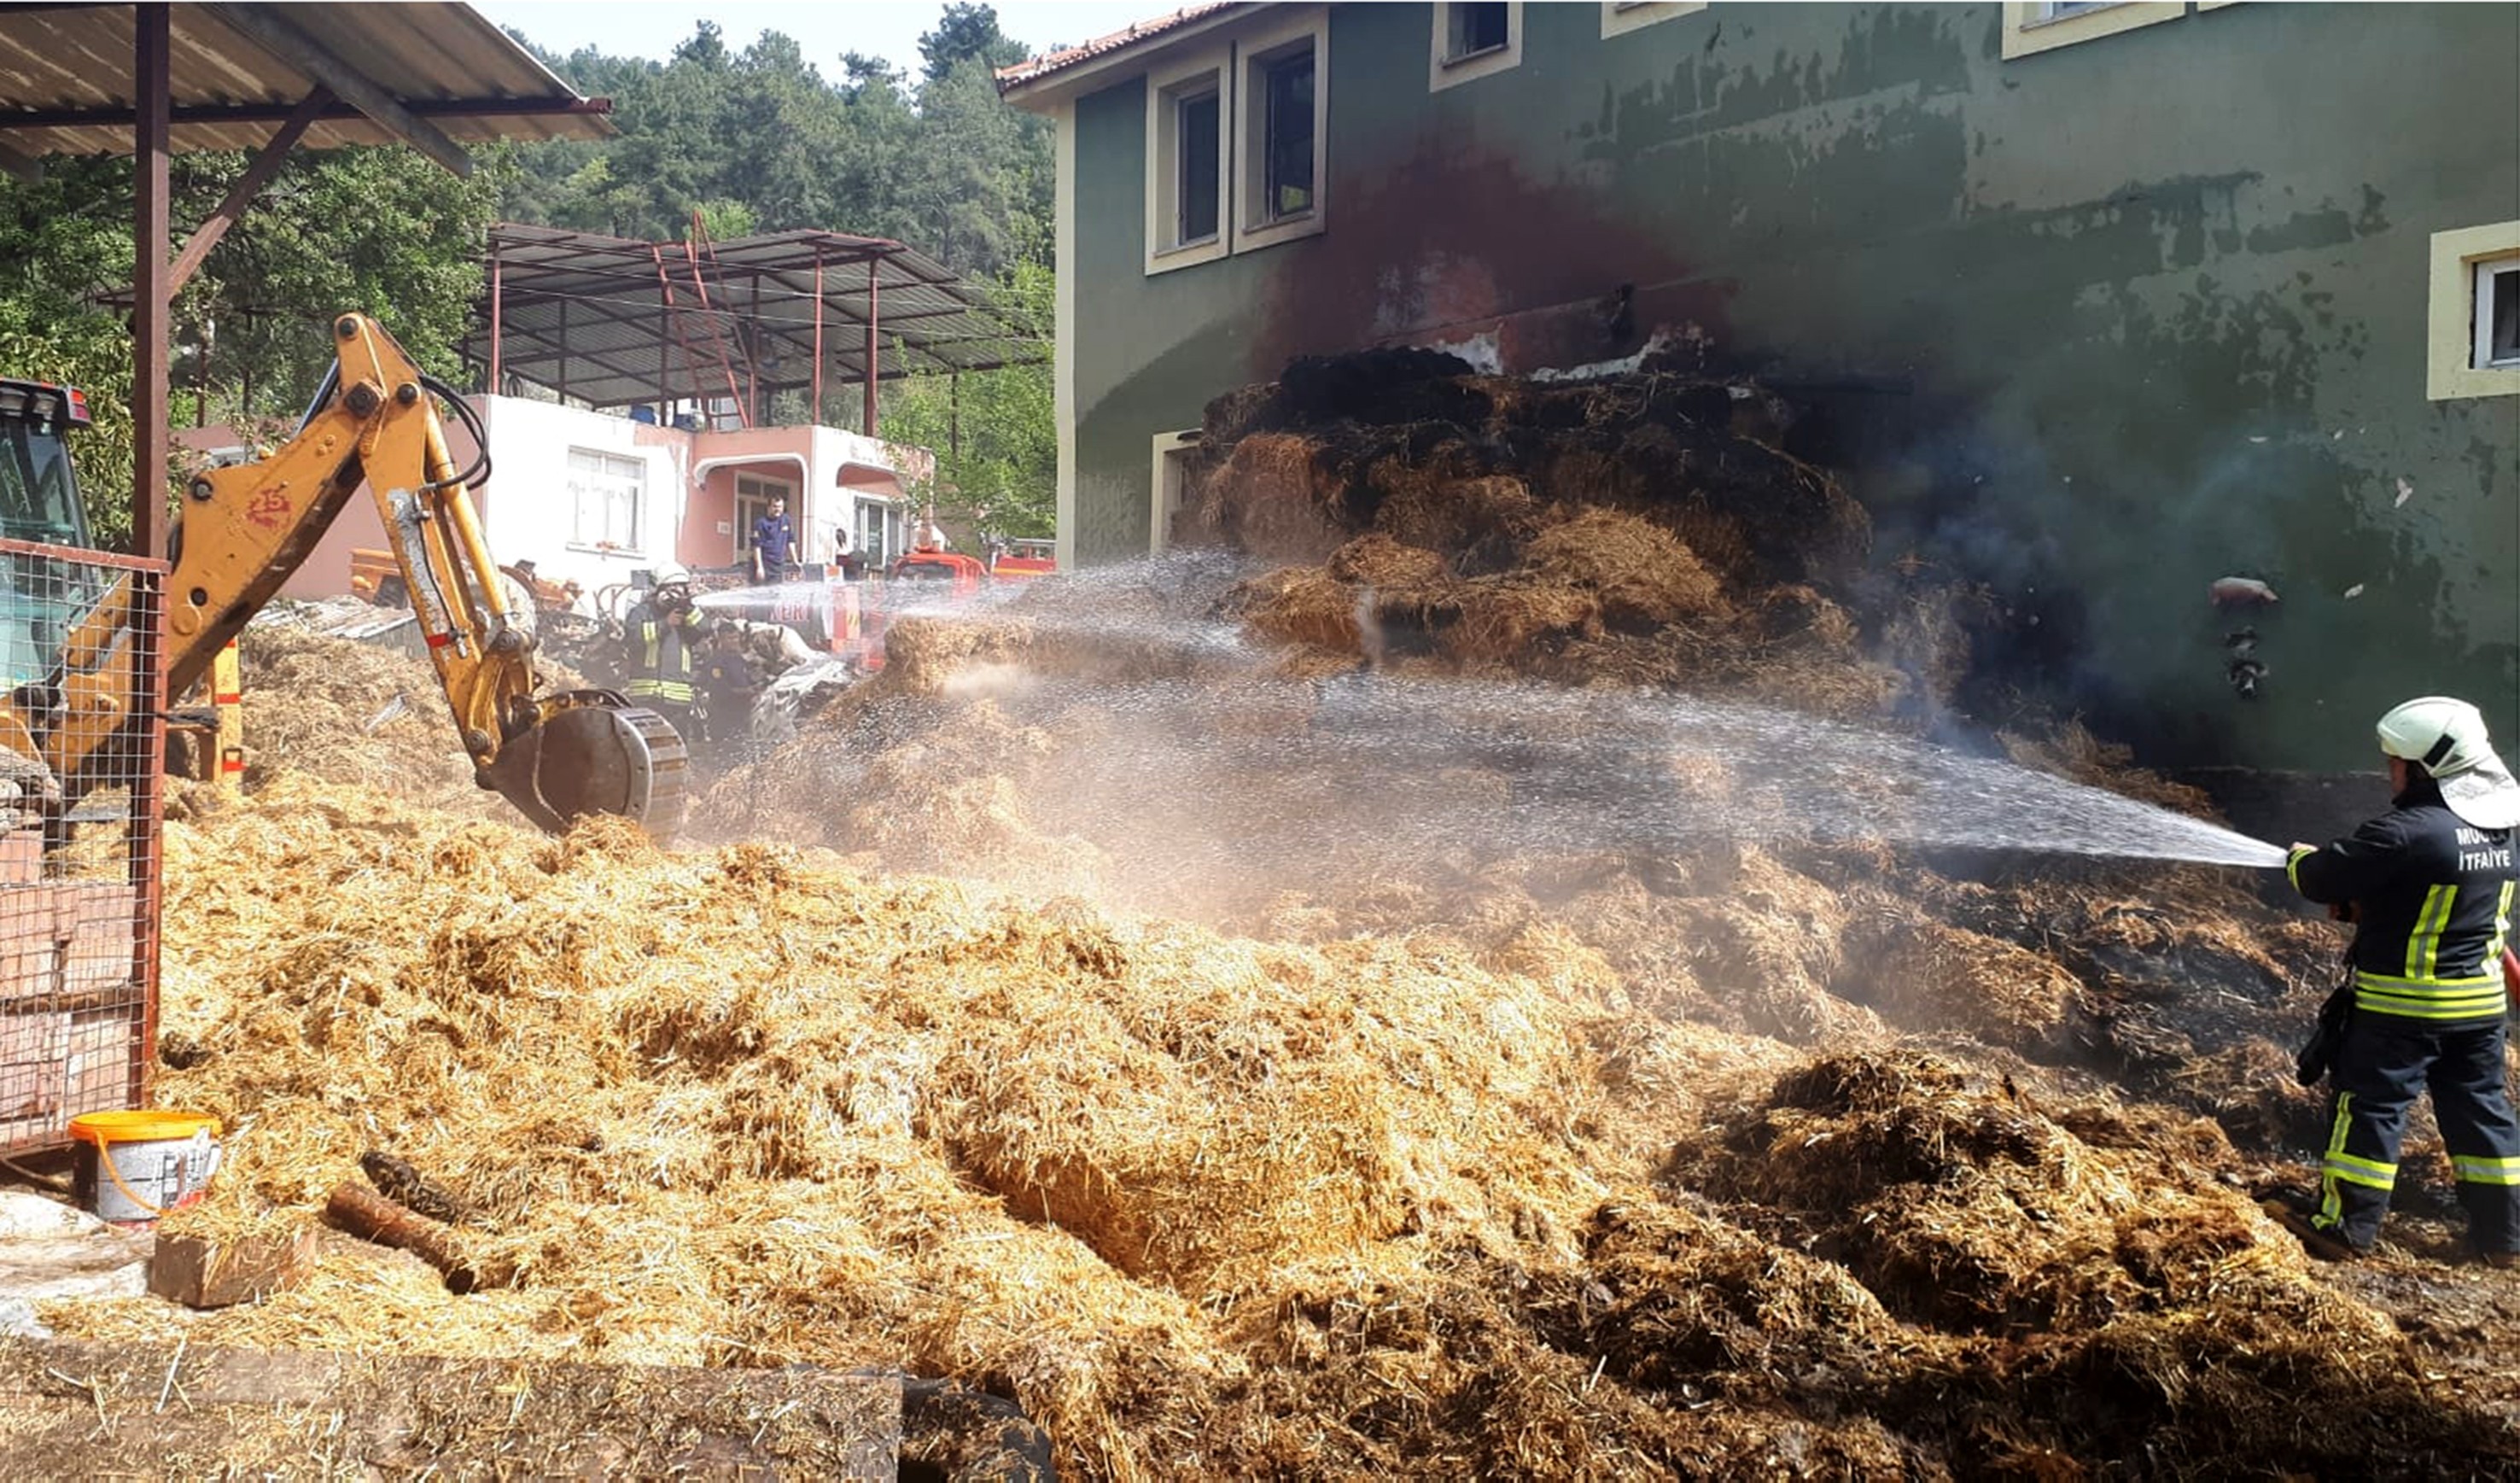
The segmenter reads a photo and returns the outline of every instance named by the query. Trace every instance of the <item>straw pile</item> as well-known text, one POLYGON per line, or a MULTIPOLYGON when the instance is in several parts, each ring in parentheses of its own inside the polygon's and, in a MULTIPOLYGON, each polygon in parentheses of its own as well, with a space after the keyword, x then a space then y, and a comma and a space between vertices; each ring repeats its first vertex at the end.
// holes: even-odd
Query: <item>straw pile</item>
MULTIPOLYGON (((1842 717, 1889 713, 1920 684, 1937 704, 1949 699, 1949 670, 1966 667, 1966 628, 1937 588, 1903 594, 1913 642, 1884 647, 1915 679, 1866 658, 1847 602, 1868 539, 1865 514, 1830 477, 1735 426, 1750 390, 1658 373, 1554 387, 1474 376, 1449 356, 1398 351, 1294 364, 1281 382, 1218 400, 1201 436, 1201 499, 1180 537, 1211 540, 1285 567, 1248 582, 1229 606, 1254 632, 1328 659, 1445 674, 1513 674, 1580 683, 1600 680, 1790 699, 1800 708, 1842 717), (1916 612, 1942 614, 1940 627, 1918 627, 1916 612)), ((1874 601, 1876 637, 1900 624, 1899 604, 1874 601)))
POLYGON ((1440 934, 1294 947, 1107 916, 1078 901, 997 904, 940 880, 864 876, 817 852, 755 845, 668 854, 615 824, 554 839, 412 809, 374 791, 280 779, 238 809, 170 827, 166 1017, 199 1058, 161 1074, 162 1096, 228 1114, 230 1162, 194 1230, 304 1220, 372 1148, 408 1160, 476 1212, 464 1239, 516 1284, 457 1298, 414 1259, 336 1241, 307 1288, 183 1323, 151 1299, 54 1304, 44 1316, 67 1333, 223 1344, 749 1366, 883 1363, 968 1378, 1020 1400, 1079 1475, 1417 1471, 1598 1477, 1634 1471, 1976 1471, 1979 1458, 2174 1459, 2184 1469, 2270 1465, 2330 1471, 2423 1453, 2473 1468, 2499 1443, 2432 1384, 2386 1320, 2309 1281, 2294 1247, 2215 1178, 2236 1164, 2220 1134, 2162 1114, 2000 1085, 1892 1047, 1808 1058, 1777 1043, 1639 1012, 1606 957, 1549 925, 1525 923, 1482 965, 1440 934))
MULTIPOLYGON (((478 818, 508 818, 512 812, 496 794, 479 789, 448 709, 442 685, 428 660, 395 649, 327 635, 275 615, 248 625, 239 638, 247 749, 246 790, 256 792, 291 773, 373 788, 431 809, 478 818)), ((579 688, 584 682, 565 667, 538 660, 537 670, 545 690, 579 688)), ((215 796, 207 791, 185 795, 200 806, 215 806, 215 796)))
MULTIPOLYGON (((981 618, 897 621, 881 677, 844 693, 775 756, 722 780, 697 811, 719 846, 669 853, 601 821, 549 840, 363 787, 361 751, 302 750, 327 783, 276 770, 248 805, 169 826, 166 1023, 190 1050, 160 1095, 226 1113, 237 1131, 202 1230, 302 1222, 371 1149, 404 1159, 473 1211, 466 1249, 514 1283, 458 1298, 413 1259, 338 1240, 308 1288, 185 1324, 193 1342, 742 1365, 895 1363, 1015 1397, 1077 1475, 1980 1476, 2494 1473, 2510 1449, 2446 1328, 2409 1330, 2320 1279, 2237 1189, 2271 1187, 2316 1118, 2282 1049, 2323 995, 2332 929, 2269 912, 2230 872, 1931 858, 1860 841, 1480 849, 1420 822, 1502 819, 1550 779, 1515 761, 1577 721, 1536 712, 1486 752, 1418 767, 1398 730, 1362 744, 1321 719, 1363 716, 1353 669, 1709 688, 1848 716, 1964 702, 1986 607, 1965 589, 1857 581, 1863 516, 1830 480, 1758 441, 1732 389, 1650 376, 1591 387, 1532 386, 1408 356, 1310 364, 1211 407, 1202 523, 1278 562, 1210 607, 1195 581, 1071 579, 1089 625, 1048 586, 981 618), (1183 637, 1222 618, 1258 652, 1183 637)), ((2020 726, 2005 742, 2027 763, 2193 807, 2073 725, 2020 726)), ((168 1310, 137 1301, 48 1308, 66 1332, 166 1335, 168 1310)), ((1726 763, 1674 755, 1653 786, 1717 803, 1744 794, 1726 763)))
POLYGON ((282 773, 296 771, 338 782, 373 787, 432 807, 483 814, 499 800, 479 794, 434 672, 426 660, 392 650, 279 623, 249 623, 239 640, 239 660, 245 684, 248 750, 247 788, 256 791, 282 773))

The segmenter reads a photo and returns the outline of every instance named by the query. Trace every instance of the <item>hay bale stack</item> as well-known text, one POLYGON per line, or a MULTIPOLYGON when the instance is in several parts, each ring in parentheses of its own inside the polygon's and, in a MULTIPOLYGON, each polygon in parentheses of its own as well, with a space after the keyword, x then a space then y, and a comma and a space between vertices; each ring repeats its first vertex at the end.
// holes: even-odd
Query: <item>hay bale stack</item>
POLYGON ((1621 631, 1645 632, 1673 624, 1722 622, 1732 616, 1718 580, 1680 540, 1666 530, 1634 516, 1598 508, 1584 510, 1543 531, 1525 550, 1525 567, 1541 579, 1585 589, 1598 597, 1606 622, 1621 631))
POLYGON ((1440 583, 1450 575, 1450 567, 1441 553, 1418 546, 1407 545, 1386 534, 1374 531, 1350 542, 1332 554, 1326 564, 1328 575, 1340 582, 1386 590, 1407 590, 1440 583))
POLYGON ((1199 526, 1238 550, 1270 560, 1320 562, 1343 541, 1339 504, 1343 483, 1330 468, 1328 450, 1312 439, 1290 433, 1256 433, 1238 442, 1207 481, 1199 502, 1199 526))

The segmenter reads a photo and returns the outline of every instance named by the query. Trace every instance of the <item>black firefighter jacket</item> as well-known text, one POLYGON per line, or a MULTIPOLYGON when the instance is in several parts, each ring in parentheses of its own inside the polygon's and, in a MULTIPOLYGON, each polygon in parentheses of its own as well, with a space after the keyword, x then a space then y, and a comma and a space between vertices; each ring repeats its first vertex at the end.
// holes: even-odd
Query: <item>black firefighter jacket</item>
POLYGON ((2395 799, 2391 810, 2321 849, 2293 851, 2286 868, 2293 884, 2307 899, 2325 904, 2355 903, 2358 931, 2351 948, 2357 1010, 2417 1020, 2440 1028, 2500 1018, 2506 1010, 2499 961, 2520 872, 2515 866, 2514 831, 2475 829, 2451 812, 2429 780, 2420 779, 2395 799))

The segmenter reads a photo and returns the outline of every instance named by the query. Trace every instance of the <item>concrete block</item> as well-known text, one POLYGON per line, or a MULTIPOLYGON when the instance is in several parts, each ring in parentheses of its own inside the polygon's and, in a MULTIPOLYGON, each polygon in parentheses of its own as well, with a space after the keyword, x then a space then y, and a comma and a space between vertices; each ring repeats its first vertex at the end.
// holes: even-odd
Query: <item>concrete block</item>
POLYGON ((230 1242, 196 1236, 158 1236, 148 1273, 149 1290, 156 1295, 202 1310, 253 1301, 299 1286, 315 1270, 318 1235, 312 1226, 291 1236, 261 1237, 230 1242))
POLYGON ((67 1012, 0 1015, 0 1121, 56 1118, 66 1093, 65 1065, 70 1017, 67 1012))
POLYGON ((66 1111, 73 1115, 82 1112, 119 1109, 132 1105, 132 1072, 140 1029, 137 1011, 116 1011, 99 1018, 71 1022, 67 1036, 65 1086, 66 1111))
POLYGON ((105 881, 82 880, 60 882, 54 888, 63 904, 64 930, 98 924, 122 923, 127 936, 136 916, 137 892, 130 885, 105 881))
POLYGON ((40 831, 17 830, 0 836, 0 882, 11 884, 32 884, 42 881, 42 838, 40 831))
POLYGON ((0 883, 0 929, 16 934, 56 939, 63 930, 66 918, 66 898, 62 887, 56 884, 22 883, 0 883))
POLYGON ((132 985, 134 994, 138 993, 132 945, 126 941, 117 944, 88 945, 72 944, 62 956, 62 992, 70 995, 98 993, 122 985, 132 985))

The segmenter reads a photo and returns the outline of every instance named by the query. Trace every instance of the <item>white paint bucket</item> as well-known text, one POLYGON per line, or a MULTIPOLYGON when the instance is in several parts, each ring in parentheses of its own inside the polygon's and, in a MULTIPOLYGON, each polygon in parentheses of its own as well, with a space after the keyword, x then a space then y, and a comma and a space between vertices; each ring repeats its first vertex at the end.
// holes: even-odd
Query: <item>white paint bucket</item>
POLYGON ((69 1135, 81 1145, 73 1188, 79 1203, 106 1221, 124 1224, 145 1223, 199 1199, 219 1163, 218 1119, 205 1113, 166 1110, 130 1110, 84 1114, 71 1120, 69 1135))

